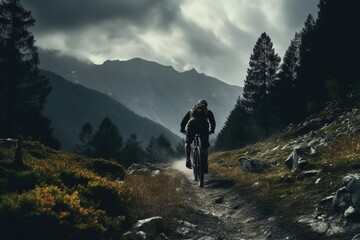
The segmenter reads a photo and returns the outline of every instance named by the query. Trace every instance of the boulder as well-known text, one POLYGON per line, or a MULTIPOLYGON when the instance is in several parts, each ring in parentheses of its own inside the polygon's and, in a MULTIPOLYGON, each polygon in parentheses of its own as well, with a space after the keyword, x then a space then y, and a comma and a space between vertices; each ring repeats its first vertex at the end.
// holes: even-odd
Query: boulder
POLYGON ((360 218, 360 176, 359 172, 354 174, 349 174, 344 177, 341 184, 339 189, 336 192, 332 202, 332 210, 336 213, 342 214, 345 218, 351 218, 358 221, 360 218))
POLYGON ((165 225, 162 217, 156 216, 158 217, 147 218, 149 219, 140 220, 132 226, 133 232, 138 232, 140 231, 145 232, 147 238, 150 239, 154 239, 160 235, 164 230, 165 225))
POLYGON ((293 169, 294 171, 299 169, 303 169, 308 165, 308 161, 307 159, 310 155, 314 154, 315 150, 311 147, 305 147, 301 148, 295 148, 291 154, 289 155, 285 161, 285 163, 288 167, 293 169))
POLYGON ((144 162, 146 163, 135 163, 130 166, 127 170, 129 174, 144 175, 152 175, 157 174, 161 171, 158 167, 153 164, 148 163, 144 162))

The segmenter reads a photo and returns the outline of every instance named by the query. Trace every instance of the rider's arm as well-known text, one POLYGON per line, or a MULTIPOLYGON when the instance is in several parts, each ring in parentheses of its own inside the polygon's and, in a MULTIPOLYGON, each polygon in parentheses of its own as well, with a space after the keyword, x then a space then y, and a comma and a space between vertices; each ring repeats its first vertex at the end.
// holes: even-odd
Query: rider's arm
POLYGON ((181 122, 181 131, 185 130, 183 131, 185 131, 186 124, 187 124, 190 118, 190 110, 184 117, 182 121, 181 122))
POLYGON ((213 114, 209 109, 208 111, 208 119, 210 123, 210 131, 213 132, 214 132, 216 125, 215 119, 213 114))

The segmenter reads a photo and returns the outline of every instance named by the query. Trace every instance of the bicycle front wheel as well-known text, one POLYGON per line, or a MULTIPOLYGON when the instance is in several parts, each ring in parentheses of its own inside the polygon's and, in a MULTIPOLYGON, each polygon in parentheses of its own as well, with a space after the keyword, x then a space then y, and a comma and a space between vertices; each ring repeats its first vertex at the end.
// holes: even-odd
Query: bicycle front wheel
POLYGON ((199 148, 198 150, 199 154, 198 163, 199 163, 198 165, 198 169, 197 173, 198 171, 199 186, 202 187, 204 186, 204 170, 205 164, 203 160, 203 155, 200 149, 202 148, 199 148))

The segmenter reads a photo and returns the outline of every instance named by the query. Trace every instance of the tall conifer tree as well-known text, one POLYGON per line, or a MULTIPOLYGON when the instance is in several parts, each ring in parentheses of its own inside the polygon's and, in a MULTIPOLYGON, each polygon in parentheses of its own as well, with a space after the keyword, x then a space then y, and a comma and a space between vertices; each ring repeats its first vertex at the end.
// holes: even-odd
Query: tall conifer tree
POLYGON ((264 32, 261 35, 257 41, 253 50, 253 53, 250 57, 249 67, 247 71, 243 95, 242 104, 247 112, 251 114, 257 120, 264 131, 264 136, 268 136, 270 133, 270 129, 272 114, 270 110, 270 96, 272 88, 276 79, 280 61, 280 57, 276 54, 270 37, 264 32))
POLYGON ((51 88, 47 79, 40 75, 38 67, 39 61, 37 50, 34 44, 34 37, 28 29, 34 25, 35 21, 32 17, 30 12, 25 10, 18 0, 3 0, 0 4, 0 99, 0 137, 15 137, 18 135, 23 135, 23 137, 31 137, 37 139, 54 147, 59 147, 59 142, 51 136, 50 120, 42 116, 41 113, 51 88))
POLYGON ((92 139, 93 156, 97 157, 101 157, 109 160, 110 159, 119 160, 121 151, 123 144, 122 136, 121 136, 117 127, 111 120, 109 117, 105 117, 101 123, 98 130, 95 133, 92 139))
POLYGON ((122 151, 122 161, 120 162, 124 167, 128 167, 132 164, 141 162, 145 160, 145 152, 141 146, 142 142, 137 140, 137 135, 135 134, 131 134, 129 138, 128 138, 122 151))
POLYGON ((85 156, 92 156, 93 152, 92 145, 91 146, 93 135, 93 130, 92 125, 88 122, 83 125, 82 129, 79 134, 79 139, 81 143, 82 144, 77 144, 75 147, 75 152, 85 156))
POLYGON ((315 57, 316 46, 315 42, 316 30, 316 24, 314 19, 312 15, 308 15, 303 28, 300 33, 301 38, 300 49, 300 65, 298 69, 296 78, 295 83, 295 91, 296 103, 295 107, 297 111, 295 118, 301 120, 305 118, 311 110, 312 106, 314 103, 314 97, 319 97, 324 93, 320 93, 321 85, 316 77, 318 72, 319 64, 315 57))
POLYGON ((272 91, 272 107, 278 118, 279 127, 282 127, 288 123, 297 121, 296 116, 297 109, 296 108, 296 103, 297 101, 295 93, 295 82, 297 78, 297 72, 300 65, 300 50, 301 36, 299 33, 295 33, 295 35, 290 44, 286 52, 278 74, 278 78, 272 91))

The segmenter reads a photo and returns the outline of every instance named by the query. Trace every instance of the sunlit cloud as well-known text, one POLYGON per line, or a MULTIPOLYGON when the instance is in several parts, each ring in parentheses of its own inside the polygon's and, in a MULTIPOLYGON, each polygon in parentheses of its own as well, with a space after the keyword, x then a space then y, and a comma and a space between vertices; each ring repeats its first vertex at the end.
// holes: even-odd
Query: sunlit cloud
POLYGON ((126 60, 137 57, 157 62, 164 65, 170 65, 180 72, 194 68, 201 72, 231 84, 243 86, 250 55, 257 39, 262 32, 267 32, 273 41, 276 53, 282 56, 287 48, 295 32, 300 30, 308 14, 316 15, 318 3, 314 0, 257 0, 253 1, 243 0, 181 0, 177 1, 157 0, 148 1, 144 0, 106 0, 102 1, 94 0, 49 0, 45 1, 35 0, 22 0, 23 4, 30 10, 37 21, 34 32, 39 48, 57 50, 64 54, 86 59, 98 64, 110 59, 126 60))

